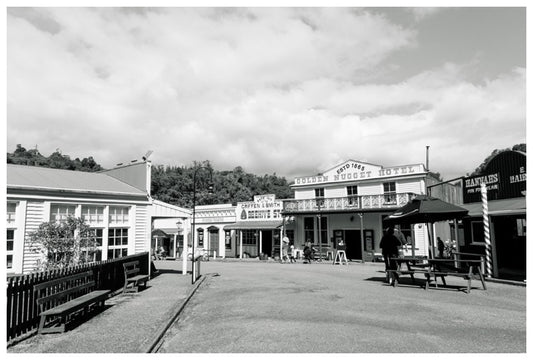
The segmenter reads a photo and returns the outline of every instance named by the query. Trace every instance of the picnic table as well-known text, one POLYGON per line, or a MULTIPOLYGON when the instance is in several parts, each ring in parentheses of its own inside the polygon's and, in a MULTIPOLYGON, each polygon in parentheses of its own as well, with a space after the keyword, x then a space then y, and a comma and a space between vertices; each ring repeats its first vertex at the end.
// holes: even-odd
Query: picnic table
POLYGON ((486 290, 486 286, 483 273, 481 269, 484 261, 481 255, 477 258, 461 259, 455 255, 454 258, 449 259, 443 258, 438 258, 432 259, 420 257, 402 257, 392 258, 398 265, 396 270, 387 270, 391 279, 391 285, 396 286, 399 280, 399 276, 403 274, 409 274, 414 284, 414 274, 419 273, 423 274, 426 280, 425 285, 425 289, 427 290, 433 277, 435 283, 435 287, 438 287, 437 278, 440 277, 444 286, 446 286, 445 276, 455 276, 462 277, 468 281, 467 290, 469 294, 471 287, 471 280, 476 276, 478 276, 482 284, 484 290, 486 290), (406 264, 407 269, 403 270, 401 264, 406 264))

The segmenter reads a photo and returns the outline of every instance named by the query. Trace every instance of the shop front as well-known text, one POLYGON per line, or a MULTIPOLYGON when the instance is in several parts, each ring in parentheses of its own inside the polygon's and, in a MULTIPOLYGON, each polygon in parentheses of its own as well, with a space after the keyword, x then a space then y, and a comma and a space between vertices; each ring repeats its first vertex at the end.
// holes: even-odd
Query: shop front
POLYGON ((469 210, 469 216, 463 220, 464 239, 458 244, 462 252, 473 252, 488 255, 487 260, 491 262, 492 276, 498 278, 522 281, 526 279, 526 154, 518 151, 505 151, 495 156, 487 165, 482 174, 463 179, 463 207, 469 210), (481 191, 481 184, 485 184, 487 191, 487 207, 484 212, 481 191), (484 214, 488 222, 484 221, 484 214), (488 231, 484 231, 488 225, 488 231))
POLYGON ((236 207, 237 222, 224 226, 224 231, 231 231, 235 240, 235 249, 234 256, 239 258, 256 257, 272 257, 279 256, 279 249, 284 221, 281 216, 281 211, 283 206, 281 200, 277 200, 273 194, 268 194, 264 195, 255 195, 253 201, 238 203, 236 207))

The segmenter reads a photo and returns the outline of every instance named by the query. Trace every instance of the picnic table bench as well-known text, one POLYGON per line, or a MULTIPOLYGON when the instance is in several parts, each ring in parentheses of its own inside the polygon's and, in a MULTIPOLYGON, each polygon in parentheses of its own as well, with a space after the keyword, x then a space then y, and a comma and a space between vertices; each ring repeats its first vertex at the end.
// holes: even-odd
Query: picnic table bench
POLYGON ((123 263, 124 271, 124 279, 125 277, 124 284, 123 293, 138 292, 140 286, 145 288, 148 280, 149 280, 149 275, 145 274, 140 274, 139 260, 134 261, 123 263))
POLYGON ((410 257, 391 259, 398 263, 398 268, 395 270, 386 270, 391 280, 391 285, 396 286, 399 280, 399 276, 403 274, 409 274, 414 284, 414 274, 419 273, 424 275, 426 280, 424 289, 428 290, 433 277, 437 288, 437 277, 441 278, 444 286, 446 286, 445 276, 455 276, 462 277, 468 281, 467 292, 470 292, 472 279, 478 275, 484 290, 486 290, 486 286, 481 268, 483 261, 481 256, 476 259, 462 259, 455 257, 451 259, 437 258, 439 259, 418 259, 410 257), (407 264, 407 270, 401 270, 401 263, 407 264))
POLYGON ((427 273, 427 269, 429 265, 427 262, 427 257, 423 256, 406 256, 404 257, 392 258, 397 264, 397 269, 386 270, 390 284, 396 286, 400 275, 410 275, 412 282, 415 283, 414 274, 420 273, 425 275, 427 273), (406 264, 406 268, 402 268, 402 264, 406 264))
MULTIPOLYGON (((481 271, 482 259, 431 259, 430 262, 429 276, 435 278, 435 285, 437 288, 437 276, 441 278, 444 286, 446 286, 445 276, 455 276, 462 277, 468 281, 467 292, 469 294, 471 287, 471 282, 475 275, 479 276, 481 282, 484 290, 486 290, 486 284, 485 284, 483 272, 481 271)), ((428 289, 430 280, 429 277, 426 283, 426 289, 428 289)))
POLYGON ((97 308, 103 309, 105 301, 109 296, 112 290, 94 290, 95 284, 92 270, 80 273, 63 277, 34 285, 33 289, 39 310, 40 318, 38 333, 48 333, 65 332, 67 324, 72 320, 74 315, 88 315, 91 309, 97 308))

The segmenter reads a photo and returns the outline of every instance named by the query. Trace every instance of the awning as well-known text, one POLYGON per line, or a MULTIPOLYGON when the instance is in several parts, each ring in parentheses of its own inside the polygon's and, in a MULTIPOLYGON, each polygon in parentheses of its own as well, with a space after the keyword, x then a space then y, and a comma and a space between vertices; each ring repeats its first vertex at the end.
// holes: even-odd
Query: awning
POLYGON ((157 237, 166 238, 164 237, 169 237, 167 233, 161 229, 154 229, 152 232, 152 238, 157 237))
POLYGON ((273 221, 244 221, 238 222, 224 226, 224 230, 248 230, 246 229, 255 230, 271 230, 279 228, 282 226, 282 220, 277 220, 273 221))
POLYGON ((154 229, 152 232, 152 238, 154 237, 158 237, 167 238, 172 237, 180 231, 176 228, 157 228, 159 229, 154 229))
MULTIPOLYGON (((498 200, 492 200, 488 202, 488 212, 490 216, 495 216, 526 214, 526 201, 525 197, 523 198, 518 198, 498 200)), ((472 217, 483 216, 482 203, 478 203, 465 204, 461 205, 461 206, 468 210, 468 216, 472 217)))

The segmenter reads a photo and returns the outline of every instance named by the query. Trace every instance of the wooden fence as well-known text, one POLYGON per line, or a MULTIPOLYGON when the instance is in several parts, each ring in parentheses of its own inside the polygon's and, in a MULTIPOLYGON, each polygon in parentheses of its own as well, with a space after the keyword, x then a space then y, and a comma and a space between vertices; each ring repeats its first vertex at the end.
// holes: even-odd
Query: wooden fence
POLYGON ((122 289, 124 285, 124 276, 123 263, 134 260, 139 260, 139 265, 143 273, 148 273, 150 264, 149 253, 146 252, 116 259, 82 265, 75 267, 58 270, 32 273, 26 275, 14 276, 8 276, 7 281, 7 342, 26 335, 30 335, 37 330, 39 322, 39 315, 34 293, 33 289, 34 285, 51 280, 89 270, 94 271, 94 278, 96 282, 95 289, 108 289, 114 291, 122 289))

